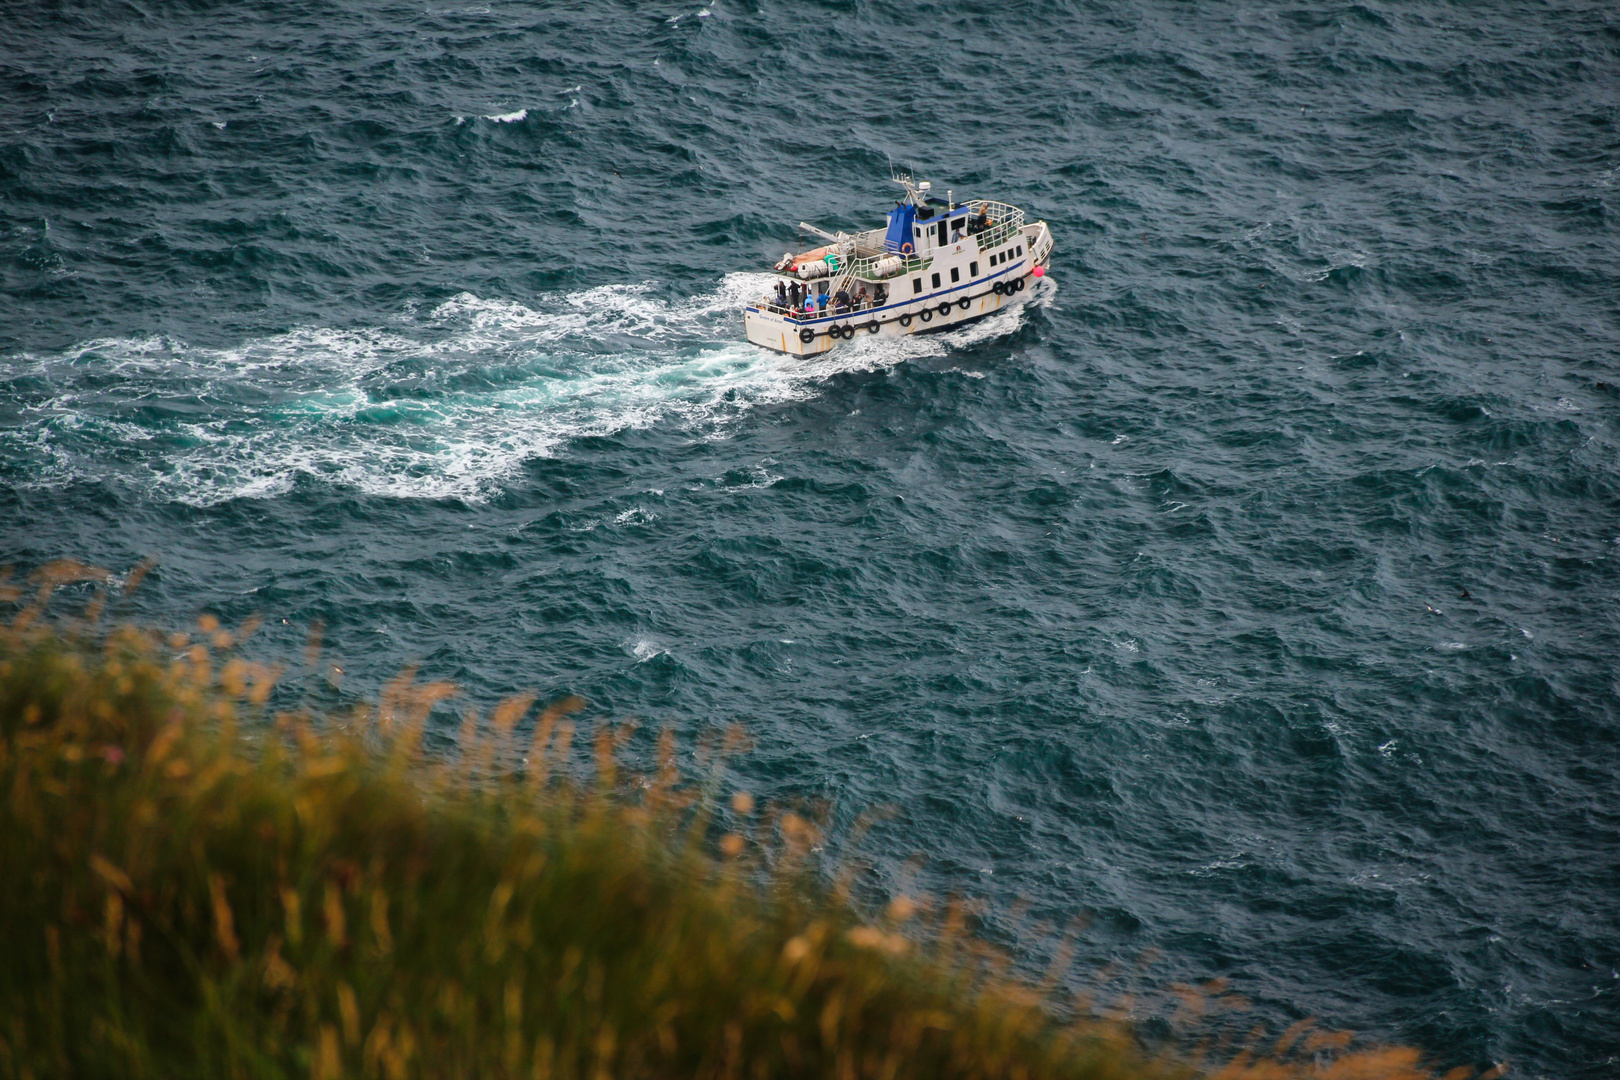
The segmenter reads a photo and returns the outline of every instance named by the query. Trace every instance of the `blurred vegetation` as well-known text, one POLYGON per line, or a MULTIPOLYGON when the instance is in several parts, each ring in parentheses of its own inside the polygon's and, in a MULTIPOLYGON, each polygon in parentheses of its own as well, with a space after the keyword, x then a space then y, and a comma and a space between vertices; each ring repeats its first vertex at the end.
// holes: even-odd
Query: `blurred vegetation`
MULTIPOLYGON (((0 1077, 353 1077, 766 1078, 1171 1078, 1431 1078, 1411 1049, 1348 1049, 1348 1038, 1296 1026, 1265 1047, 1208 1052, 1201 1067, 1148 1056, 1123 1022, 1093 1017, 1062 1023, 1045 1004, 1060 972, 1040 986, 1022 983, 966 932, 962 906, 896 898, 877 921, 857 919, 842 890, 806 867, 815 826, 734 792, 727 820, 752 822, 746 836, 717 826, 714 785, 676 775, 674 742, 665 736, 653 774, 629 777, 619 765, 621 732, 604 726, 595 739, 593 781, 570 760, 572 699, 536 711, 532 697, 505 701, 486 718, 468 712, 454 760, 435 760, 419 750, 429 712, 454 689, 401 674, 371 707, 324 719, 267 709, 279 673, 238 655, 252 625, 227 630, 206 616, 191 634, 98 626, 105 589, 135 587, 143 567, 119 581, 97 569, 63 561, 37 570, 25 588, 0 582, 14 615, 0 640, 0 1077), (51 591, 68 582, 95 593, 82 617, 45 621, 51 591)), ((1189 1010, 1198 1012, 1209 995, 1186 990, 1189 1010)))

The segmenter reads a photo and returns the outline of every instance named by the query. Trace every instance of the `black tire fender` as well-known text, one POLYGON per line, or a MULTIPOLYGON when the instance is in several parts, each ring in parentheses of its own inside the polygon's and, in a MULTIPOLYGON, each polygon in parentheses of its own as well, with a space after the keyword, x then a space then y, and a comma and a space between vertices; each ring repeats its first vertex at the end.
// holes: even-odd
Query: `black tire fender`
POLYGON ((934 314, 933 310, 925 307, 919 314, 921 319, 924 323, 931 321, 934 314))
POLYGON ((949 302, 942 302, 938 307, 938 311, 941 317, 948 317, 952 304, 949 302))
POLYGON ((909 327, 912 322, 912 315, 908 313, 898 317, 899 324, 903 327, 909 327))
POLYGON ((1022 291, 1025 287, 1026 282, 1024 278, 1021 277, 1015 280, 1015 289, 1018 291, 1022 291))
POLYGON ((807 344, 813 341, 816 335, 814 330, 807 327, 799 330, 799 337, 802 343, 807 344))
POLYGON ((879 323, 875 320, 871 320, 866 324, 865 328, 869 334, 875 334, 879 332, 880 328, 879 323))
POLYGON ((1004 295, 1006 290, 1003 282, 997 279, 992 286, 992 291, 997 295, 1004 295))
POLYGON ((957 306, 963 311, 967 311, 971 304, 971 298, 963 297, 957 302, 957 306))

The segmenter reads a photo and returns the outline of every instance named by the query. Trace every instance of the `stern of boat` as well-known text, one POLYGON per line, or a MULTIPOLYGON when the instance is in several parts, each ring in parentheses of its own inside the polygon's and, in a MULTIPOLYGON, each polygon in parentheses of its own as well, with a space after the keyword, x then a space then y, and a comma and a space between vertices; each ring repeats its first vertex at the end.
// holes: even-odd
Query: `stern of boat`
POLYGON ((802 340, 799 323, 790 317, 768 309, 750 306, 744 310, 745 335, 751 343, 775 351, 796 356, 819 354, 833 348, 833 339, 824 334, 816 334, 808 344, 802 340))

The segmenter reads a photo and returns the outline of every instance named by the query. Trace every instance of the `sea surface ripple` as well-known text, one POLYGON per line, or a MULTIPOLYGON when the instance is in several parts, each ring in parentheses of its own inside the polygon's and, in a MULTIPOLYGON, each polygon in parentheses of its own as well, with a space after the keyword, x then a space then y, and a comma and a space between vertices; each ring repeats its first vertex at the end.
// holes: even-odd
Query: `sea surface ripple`
POLYGON ((595 719, 638 718, 637 745, 740 723, 754 741, 728 780, 770 799, 823 803, 841 832, 862 812, 893 808, 865 841, 874 888, 987 898, 987 931, 1038 970, 1060 928, 1083 918, 1074 988, 1117 960, 1144 1016, 1174 981, 1224 978, 1276 1026, 1302 1017, 1424 1047, 1442 1065, 1507 1063, 1516 1077, 1620 1076, 1620 431, 1620 10, 1598 2, 1177 4, 1163 0, 598 4, 99 1, 0 8, 0 558, 23 569, 66 555, 117 568, 160 559, 122 614, 178 626, 203 613, 267 617, 257 653, 297 661, 316 621, 333 667, 289 680, 316 704, 362 699, 409 662, 485 707, 512 691, 583 694, 595 719), (869 228, 891 203, 890 161, 963 196, 1003 198, 1050 222, 1058 243, 1051 280, 1022 314, 943 336, 853 345, 806 364, 747 346, 737 313, 801 221, 869 228))

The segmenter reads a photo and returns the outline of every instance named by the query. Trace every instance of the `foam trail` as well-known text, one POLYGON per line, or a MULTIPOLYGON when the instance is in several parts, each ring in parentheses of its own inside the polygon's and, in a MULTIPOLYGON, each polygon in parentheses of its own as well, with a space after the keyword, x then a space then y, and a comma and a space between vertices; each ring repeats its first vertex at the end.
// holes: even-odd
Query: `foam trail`
POLYGON ((163 337, 94 340, 53 355, 9 357, 0 393, 21 406, 0 416, 0 458, 15 463, 16 482, 36 486, 111 481, 194 506, 286 493, 303 477, 388 497, 481 499, 493 494, 529 460, 552 454, 571 439, 669 423, 719 439, 750 408, 808 398, 829 375, 873 369, 975 343, 1017 328, 1019 312, 1006 312, 963 330, 929 337, 858 339, 818 358, 798 359, 761 350, 741 339, 740 307, 767 289, 771 275, 735 273, 704 295, 671 299, 651 283, 607 285, 552 297, 535 306, 464 293, 426 310, 412 310, 399 328, 302 328, 224 349, 197 348, 163 337))

